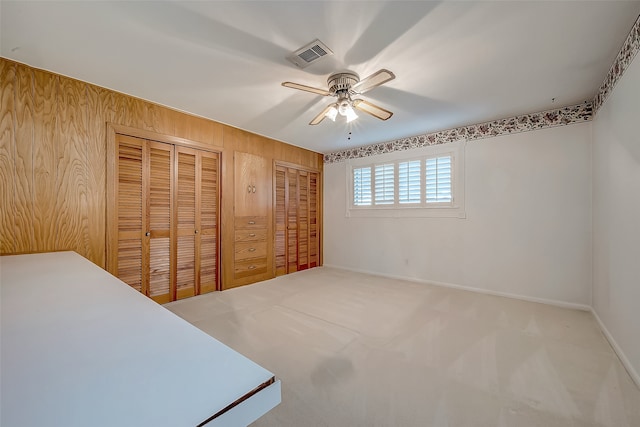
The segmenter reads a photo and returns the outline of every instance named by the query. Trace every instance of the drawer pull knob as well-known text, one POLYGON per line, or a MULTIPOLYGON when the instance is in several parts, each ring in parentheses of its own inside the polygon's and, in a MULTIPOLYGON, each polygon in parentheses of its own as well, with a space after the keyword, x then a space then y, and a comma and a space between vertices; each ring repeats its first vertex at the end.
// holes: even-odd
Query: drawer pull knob
POLYGON ((257 267, 254 265, 252 265, 248 267, 249 270, 253 270, 257 267))
POLYGON ((249 237, 254 237, 257 235, 255 233, 251 233, 250 232, 249 237))
POLYGON ((255 225, 255 221, 248 221, 248 224, 251 225, 255 225))
POLYGON ((249 248, 248 250, 249 252, 253 252, 256 251, 256 248, 249 248))

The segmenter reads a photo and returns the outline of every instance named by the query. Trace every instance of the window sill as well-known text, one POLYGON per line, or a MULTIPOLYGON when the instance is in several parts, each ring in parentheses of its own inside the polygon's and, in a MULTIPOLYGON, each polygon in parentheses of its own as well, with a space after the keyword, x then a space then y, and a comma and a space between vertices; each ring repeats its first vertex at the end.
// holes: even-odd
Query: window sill
POLYGON ((466 213, 464 209, 460 207, 448 207, 402 207, 400 208, 396 207, 354 208, 348 209, 346 213, 346 217, 361 218, 371 217, 376 218, 426 218, 430 217, 439 218, 458 218, 462 219, 466 218, 466 213))

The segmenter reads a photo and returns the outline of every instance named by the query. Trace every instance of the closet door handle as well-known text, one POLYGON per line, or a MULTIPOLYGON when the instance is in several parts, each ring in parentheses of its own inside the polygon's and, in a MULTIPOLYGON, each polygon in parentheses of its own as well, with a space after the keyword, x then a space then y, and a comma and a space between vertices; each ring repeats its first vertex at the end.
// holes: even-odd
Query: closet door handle
POLYGON ((256 191, 256 187, 254 186, 252 186, 252 193, 255 193, 256 191))
POLYGON ((250 184, 247 188, 249 194, 250 192, 251 194, 252 187, 250 184))
POLYGON ((197 229, 193 232, 196 234, 198 234, 198 230, 197 229))
POLYGON ((145 235, 145 236, 149 237, 150 236, 150 232, 146 232, 145 235))

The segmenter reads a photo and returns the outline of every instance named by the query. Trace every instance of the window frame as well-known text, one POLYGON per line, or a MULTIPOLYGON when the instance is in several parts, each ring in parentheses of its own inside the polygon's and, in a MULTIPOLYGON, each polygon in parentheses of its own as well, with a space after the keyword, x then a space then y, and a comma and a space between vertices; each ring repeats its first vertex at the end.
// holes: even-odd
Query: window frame
POLYGON ((466 218, 464 204, 465 197, 464 190, 465 152, 466 140, 456 142, 405 151, 395 152, 355 159, 350 159, 347 163, 347 171, 346 176, 347 186, 346 217, 443 217, 466 218), (426 160, 451 155, 451 202, 426 202, 426 160), (399 191, 399 167, 400 163, 415 161, 420 159, 420 203, 401 203, 399 191), (376 204, 375 189, 375 172, 376 166, 394 163, 394 204, 376 204), (369 167, 371 172, 371 205, 354 205, 354 170, 369 167))

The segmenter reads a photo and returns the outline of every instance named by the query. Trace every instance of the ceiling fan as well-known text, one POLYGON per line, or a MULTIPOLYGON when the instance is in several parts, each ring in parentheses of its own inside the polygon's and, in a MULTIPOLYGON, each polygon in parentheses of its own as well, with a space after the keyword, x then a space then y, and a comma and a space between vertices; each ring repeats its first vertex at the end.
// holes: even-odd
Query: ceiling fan
POLYGON ((309 92, 320 95, 337 97, 337 101, 329 105, 308 124, 313 125, 318 125, 326 116, 334 121, 338 114, 346 117, 346 121, 350 122, 358 117, 354 110, 354 108, 382 120, 388 120, 393 114, 393 113, 370 102, 360 99, 352 99, 352 96, 360 95, 395 78, 395 76, 390 70, 382 69, 361 80, 356 72, 348 71, 335 73, 329 76, 327 80, 328 89, 317 88, 291 82, 283 82, 282 86, 309 92))

